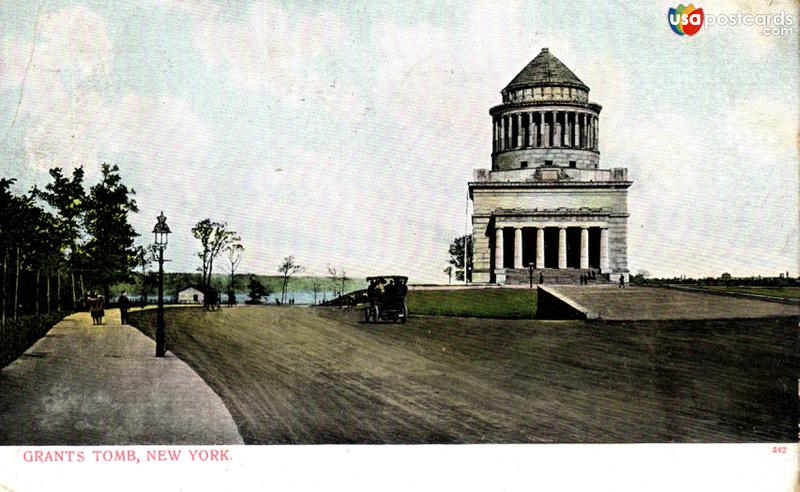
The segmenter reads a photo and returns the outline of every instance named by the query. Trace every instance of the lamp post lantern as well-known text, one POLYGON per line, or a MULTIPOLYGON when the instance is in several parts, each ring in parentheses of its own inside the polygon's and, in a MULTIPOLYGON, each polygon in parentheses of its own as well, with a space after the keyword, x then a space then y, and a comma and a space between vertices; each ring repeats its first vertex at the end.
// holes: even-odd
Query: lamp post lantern
POLYGON ((534 263, 530 261, 528 266, 529 272, 529 288, 531 288, 532 290, 533 284, 533 283, 534 263))
POLYGON ((163 288, 164 284, 163 275, 164 254, 168 241, 168 236, 171 232, 166 222, 166 218, 162 212, 157 218, 157 222, 153 229, 154 239, 154 244, 159 253, 158 259, 159 267, 158 300, 157 319, 156 342, 156 357, 164 357, 166 351, 165 346, 164 316, 163 297, 163 288))

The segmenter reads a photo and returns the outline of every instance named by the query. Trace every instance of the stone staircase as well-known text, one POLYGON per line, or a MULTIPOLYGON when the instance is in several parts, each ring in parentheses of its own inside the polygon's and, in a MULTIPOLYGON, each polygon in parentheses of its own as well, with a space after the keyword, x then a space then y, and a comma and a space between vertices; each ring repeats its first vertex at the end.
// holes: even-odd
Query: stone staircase
MULTIPOLYGON (((538 284, 540 272, 544 274, 544 284, 573 284, 580 285, 580 275, 587 273, 592 269, 585 270, 572 268, 560 269, 546 268, 548 269, 534 269, 533 274, 533 284, 538 284)), ((505 269, 506 275, 505 285, 529 284, 530 273, 528 269, 505 269)), ((599 269, 593 269, 596 276, 596 280, 590 280, 588 285, 606 284, 611 283, 607 274, 601 274, 599 269)))

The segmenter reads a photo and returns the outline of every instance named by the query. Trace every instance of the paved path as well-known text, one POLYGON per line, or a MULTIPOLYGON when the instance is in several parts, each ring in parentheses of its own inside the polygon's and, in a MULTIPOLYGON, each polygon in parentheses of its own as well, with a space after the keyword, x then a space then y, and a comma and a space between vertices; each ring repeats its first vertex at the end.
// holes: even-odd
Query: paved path
POLYGON ((622 289, 614 285, 606 286, 552 286, 555 290, 572 299, 588 310, 598 313, 603 319, 616 320, 716 319, 739 318, 755 318, 777 316, 790 316, 800 314, 799 307, 756 300, 721 296, 696 292, 689 292, 670 289, 633 286, 622 289))
POLYGON ((234 422, 222 401, 190 367, 170 353, 164 358, 154 358, 155 343, 133 327, 120 324, 118 310, 109 310, 105 325, 93 326, 87 313, 74 314, 61 321, 19 358, 0 372, 0 445, 78 445, 243 444, 234 422))

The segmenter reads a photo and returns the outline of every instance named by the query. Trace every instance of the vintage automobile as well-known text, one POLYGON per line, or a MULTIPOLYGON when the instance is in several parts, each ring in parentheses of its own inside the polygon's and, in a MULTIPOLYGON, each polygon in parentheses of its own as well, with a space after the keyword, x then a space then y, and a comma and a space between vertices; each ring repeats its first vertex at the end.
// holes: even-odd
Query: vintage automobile
POLYGON ((367 290, 368 304, 365 308, 365 322, 389 321, 405 323, 409 317, 406 302, 406 296, 408 291, 407 282, 409 277, 392 275, 366 277, 369 286, 367 290))
POLYGON ((209 289, 206 289, 204 297, 204 309, 207 311, 215 311, 220 309, 221 305, 220 300, 221 296, 219 291, 210 287, 209 289))

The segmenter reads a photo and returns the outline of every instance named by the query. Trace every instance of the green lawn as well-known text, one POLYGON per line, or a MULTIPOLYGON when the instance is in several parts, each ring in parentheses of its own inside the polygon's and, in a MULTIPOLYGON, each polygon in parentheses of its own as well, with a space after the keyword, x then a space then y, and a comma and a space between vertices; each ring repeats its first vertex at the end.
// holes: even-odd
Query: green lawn
POLYGON ((489 288, 485 289, 437 290, 413 290, 409 292, 407 300, 410 315, 433 315, 463 317, 517 319, 530 319, 536 317, 537 301, 536 289, 512 289, 489 288))
POLYGON ((768 296, 777 297, 788 299, 800 299, 800 287, 758 287, 736 286, 699 286, 699 288, 716 291, 733 292, 744 293, 768 296))

